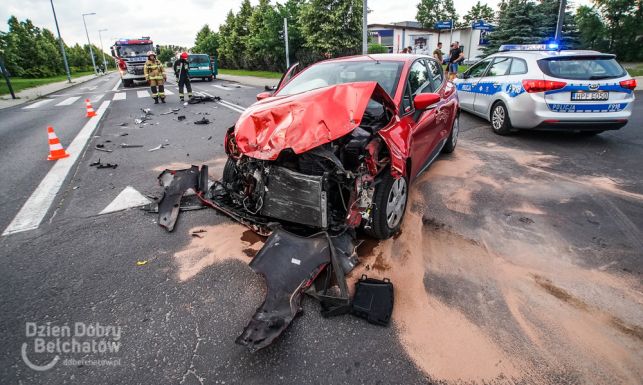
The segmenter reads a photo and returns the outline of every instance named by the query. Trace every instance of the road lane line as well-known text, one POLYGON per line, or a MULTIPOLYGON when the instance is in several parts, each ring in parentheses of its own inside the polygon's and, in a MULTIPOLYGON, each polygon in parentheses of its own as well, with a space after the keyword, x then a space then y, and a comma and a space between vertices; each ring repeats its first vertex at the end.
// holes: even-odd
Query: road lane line
POLYGON ((227 101, 225 100, 221 100, 222 103, 226 103, 227 104, 243 111, 247 108, 227 101))
POLYGON ((115 93, 113 99, 111 100, 115 101, 120 100, 125 100, 126 98, 126 93, 124 92, 117 92, 119 93, 115 93))
POLYGON ((79 96, 74 96, 66 99, 55 105, 58 106, 65 106, 70 105, 76 101, 81 97, 79 96))
POLYGON ((106 94, 101 94, 94 96, 91 100, 92 103, 95 103, 101 100, 105 95, 106 94))
POLYGON ((96 116, 91 118, 83 127, 76 136, 66 150, 71 156, 58 160, 49 171, 3 233, 3 236, 20 232, 37 229, 49 210, 65 180, 69 172, 74 165, 88 142, 91 138, 103 115, 111 101, 104 101, 100 106, 96 112, 96 116))
POLYGON ((172 95, 175 93, 170 90, 171 89, 166 88, 165 89, 164 91, 166 95, 172 95))
POLYGON ((150 95, 147 90, 139 90, 141 91, 137 91, 137 94, 138 98, 145 98, 150 97, 150 95))
POLYGON ((232 110, 236 112, 242 113, 246 110, 242 108, 239 108, 239 106, 237 106, 231 103, 226 102, 222 100, 219 103, 220 105, 232 110))
POLYGON ((118 78, 116 83, 112 89, 112 91, 117 91, 117 90, 121 83, 121 81, 120 77, 118 78))
POLYGON ((54 100, 52 99, 44 99, 22 108, 23 109, 32 109, 37 108, 54 100))
POLYGON ((221 85, 212 85, 212 87, 218 88, 223 90, 227 90, 229 91, 234 89, 232 88, 231 88, 221 85))

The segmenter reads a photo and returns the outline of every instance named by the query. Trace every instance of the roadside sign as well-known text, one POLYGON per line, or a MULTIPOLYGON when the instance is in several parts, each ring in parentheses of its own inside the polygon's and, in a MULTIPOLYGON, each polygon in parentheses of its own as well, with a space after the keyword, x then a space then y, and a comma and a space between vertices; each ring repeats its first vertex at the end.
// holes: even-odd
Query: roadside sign
POLYGON ((435 25, 435 29, 441 30, 444 29, 452 29, 453 25, 453 21, 451 20, 447 20, 449 21, 438 21, 435 25))
POLYGON ((476 29, 484 31, 489 31, 493 29, 493 25, 489 24, 482 20, 478 20, 472 24, 472 29, 476 29))

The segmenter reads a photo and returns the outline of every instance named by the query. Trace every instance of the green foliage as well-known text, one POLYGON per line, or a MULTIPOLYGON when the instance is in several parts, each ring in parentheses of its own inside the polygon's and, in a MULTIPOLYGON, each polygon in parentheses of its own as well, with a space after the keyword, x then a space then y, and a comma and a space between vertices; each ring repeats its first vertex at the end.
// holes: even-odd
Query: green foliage
POLYGON ((211 30, 209 26, 206 23, 202 28, 197 34, 194 47, 192 49, 192 53, 200 53, 207 54, 211 56, 216 56, 219 46, 219 34, 211 30))
POLYGON ((486 4, 482 4, 479 0, 472 7, 463 17, 462 27, 469 27, 475 22, 479 20, 483 20, 489 23, 494 22, 496 18, 494 10, 486 4))
POLYGON ((173 62, 174 57, 182 52, 186 52, 188 50, 184 47, 173 45, 159 45, 158 60, 164 63, 173 62))
MULTIPOLYGON (((0 32, 0 51, 4 59, 5 64, 12 76, 30 78, 38 78, 52 77, 65 74, 62 56, 58 40, 51 31, 34 26, 30 20, 19 21, 15 16, 11 16, 8 21, 8 32, 0 32)), ((93 70, 89 48, 88 44, 81 47, 77 44, 73 47, 65 47, 71 72, 93 70)), ((99 48, 92 45, 95 60, 97 64, 102 63, 102 55, 99 48)))
MULTIPOLYGON (((496 29, 489 34, 489 44, 484 50, 487 55, 496 51, 501 44, 537 44, 554 40, 559 6, 559 0, 541 0, 537 3, 531 0, 505 0, 499 4, 498 20, 496 29)), ((562 33, 561 45, 566 49, 573 49, 579 47, 578 30, 575 19, 568 10, 565 15, 562 33)))
POLYGON ((368 53, 370 54, 387 53, 389 52, 387 47, 383 45, 376 43, 369 43, 368 46, 368 53))
POLYGON ((347 50, 359 50, 362 43, 362 0, 310 0, 303 5, 299 19, 301 30, 305 39, 304 46, 314 51, 336 57, 347 50))
MULTIPOLYGON (((604 27, 607 50, 612 53, 615 53, 620 60, 629 61, 634 61, 643 60, 643 39, 641 36, 641 30, 643 30, 643 5, 641 1, 625 0, 593 0, 595 10, 600 14, 604 27)), ((587 31, 581 31, 581 35, 587 36, 587 31)))
POLYGON ((459 18, 454 5, 453 0, 420 0, 417 6, 417 10, 416 19, 426 28, 434 28, 435 22, 442 21, 452 20, 457 26, 459 18))

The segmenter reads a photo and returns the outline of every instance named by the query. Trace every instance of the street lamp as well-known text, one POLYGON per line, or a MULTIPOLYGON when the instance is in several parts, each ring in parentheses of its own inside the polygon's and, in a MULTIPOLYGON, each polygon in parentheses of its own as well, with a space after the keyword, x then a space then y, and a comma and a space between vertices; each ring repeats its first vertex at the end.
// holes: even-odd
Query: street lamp
POLYGON ((368 11, 367 0, 363 0, 362 5, 363 3, 363 8, 362 29, 362 54, 364 55, 368 54, 368 44, 367 15, 368 11))
POLYGON ((57 29, 58 37, 60 48, 63 58, 66 72, 69 84, 70 82, 71 84, 71 77, 66 54, 64 47, 63 40, 62 40, 54 7, 53 0, 50 0, 55 21, 56 29, 57 29))
POLYGON ((93 12, 91 13, 82 14, 85 29, 87 38, 90 51, 90 54, 95 74, 97 74, 97 72, 93 51, 89 37, 86 24, 85 17, 86 16, 93 15, 97 14, 93 12))
POLYGON ((105 54, 103 47, 101 32, 106 31, 108 31, 108 29, 100 29, 99 31, 98 29, 100 43, 103 61, 103 68, 106 73, 107 71, 107 67, 106 63, 105 54))

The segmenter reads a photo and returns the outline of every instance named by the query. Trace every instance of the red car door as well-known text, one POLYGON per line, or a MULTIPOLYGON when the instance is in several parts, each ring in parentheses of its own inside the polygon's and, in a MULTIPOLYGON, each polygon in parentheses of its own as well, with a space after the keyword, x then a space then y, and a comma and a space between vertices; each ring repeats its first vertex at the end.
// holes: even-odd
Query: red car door
POLYGON ((411 131, 410 153, 412 165, 411 174, 411 180, 424 169, 429 161, 435 149, 435 145, 439 138, 440 128, 436 123, 436 109, 434 108, 423 111, 416 111, 411 100, 415 95, 426 92, 431 92, 431 80, 425 59, 421 59, 414 62, 410 67, 407 82, 402 100, 402 112, 401 123, 411 131))

